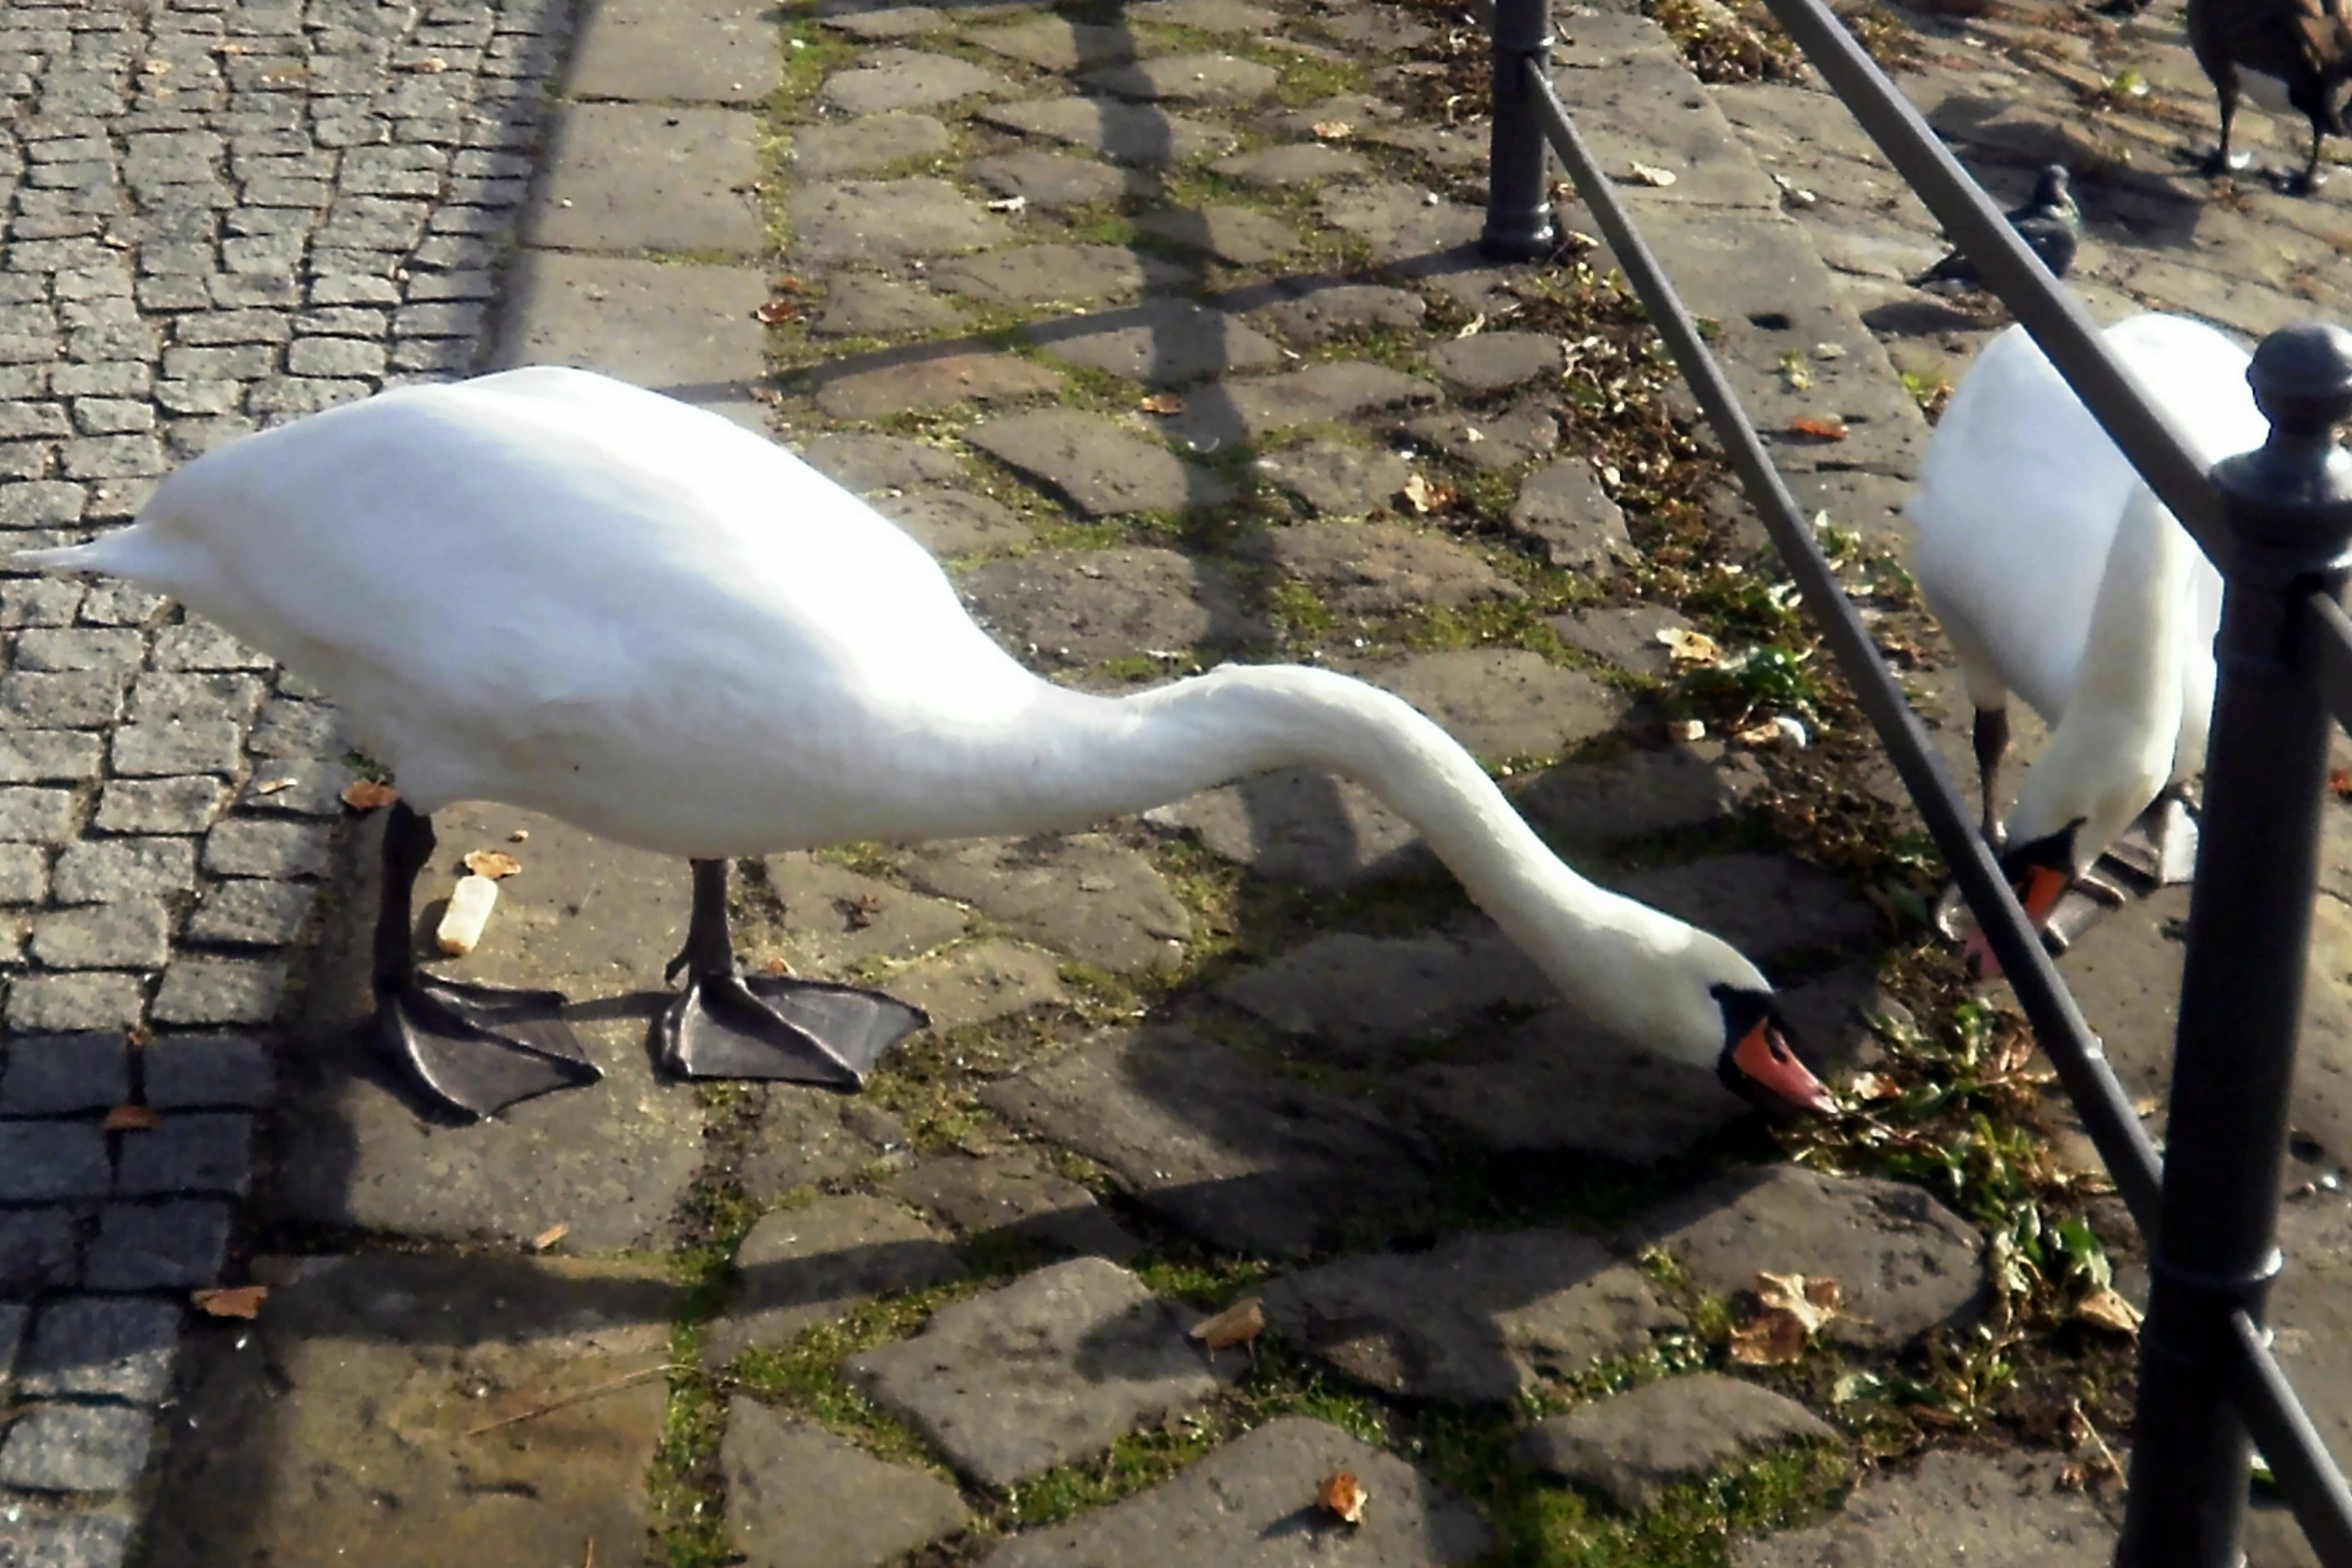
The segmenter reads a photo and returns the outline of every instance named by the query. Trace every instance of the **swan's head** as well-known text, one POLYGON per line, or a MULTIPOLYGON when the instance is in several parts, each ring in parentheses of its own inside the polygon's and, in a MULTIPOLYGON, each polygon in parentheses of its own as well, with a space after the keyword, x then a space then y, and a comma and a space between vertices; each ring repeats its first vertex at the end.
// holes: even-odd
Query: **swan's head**
POLYGON ((1786 1026, 1774 1005, 1772 993, 1717 984, 1714 997, 1723 1022, 1714 1068, 1724 1088, 1768 1112, 1806 1111, 1833 1113, 1837 1103, 1795 1053, 1786 1026))

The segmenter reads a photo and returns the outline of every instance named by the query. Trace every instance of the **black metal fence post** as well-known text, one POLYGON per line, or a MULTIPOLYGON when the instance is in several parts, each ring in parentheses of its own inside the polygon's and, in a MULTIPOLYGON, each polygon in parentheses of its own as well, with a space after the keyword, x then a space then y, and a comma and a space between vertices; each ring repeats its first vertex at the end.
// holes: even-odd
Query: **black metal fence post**
POLYGON ((1546 142, 1528 77, 1528 65, 1547 73, 1551 38, 1549 0, 1495 0, 1492 36, 1491 125, 1488 202, 1479 249, 1493 260, 1528 261, 1548 254, 1556 242, 1546 175, 1546 142))
POLYGON ((2273 430, 2263 448, 2222 461, 2213 474, 2224 498, 2224 607, 2216 648, 2219 674, 2172 1081, 2160 1219, 2153 1250, 2150 1312, 2145 1326, 2128 1511, 2116 1561, 2120 1568, 2237 1568, 2252 1446, 2228 1396, 2231 1313, 2242 1307, 2258 1321, 2279 1262, 2274 1230, 2316 871, 2330 717, 2296 651, 2305 601, 2315 590, 2340 590, 2352 542, 2352 458, 2334 443, 2332 427, 2352 414, 2352 332, 2312 322, 2273 332, 2257 350, 2248 378, 2273 430))

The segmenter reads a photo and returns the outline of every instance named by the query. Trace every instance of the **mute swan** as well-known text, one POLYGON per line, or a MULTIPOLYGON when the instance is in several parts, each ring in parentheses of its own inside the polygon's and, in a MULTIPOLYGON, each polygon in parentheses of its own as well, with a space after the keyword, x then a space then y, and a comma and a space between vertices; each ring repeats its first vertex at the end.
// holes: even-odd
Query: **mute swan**
POLYGON ((1358 778, 1416 825, 1480 903, 1595 1020, 1664 1055, 1715 1068, 1727 1086, 1763 1101, 1822 1110, 1832 1103, 1791 1050, 1766 980, 1715 936, 1589 883, 1551 854, 1463 748, 1403 700, 1337 673, 1294 667, 1230 668, 1117 700, 1056 687, 1023 668, 969 619, 938 563, 908 535, 782 448, 712 414, 582 371, 530 367, 454 384, 404 388, 234 441, 170 476, 131 527, 86 544, 19 555, 36 566, 109 572, 177 598, 331 692, 370 752, 394 768, 403 797, 388 821, 376 951, 377 1038, 440 1100, 474 1116, 597 1075, 545 994, 491 990, 420 975, 411 952, 410 886, 432 848, 431 811, 466 798, 545 811, 613 840, 690 859, 696 885, 688 938, 670 971, 688 976, 661 1024, 667 1065, 688 1075, 791 1079, 851 1090, 884 1048, 927 1020, 915 1009, 872 992, 737 973, 725 911, 726 858, 826 844, 1030 834, 1142 810, 1253 773, 1301 764, 1358 778))
MULTIPOLYGON (((1973 708, 1986 837, 1994 844, 1998 775, 2009 738, 2007 698, 2014 690, 2053 729, 2020 786, 2002 862, 2030 918, 2045 930, 2061 897, 2159 795, 2176 792, 2201 770, 2214 689, 2212 641, 2219 621, 2221 577, 2020 326, 1992 340, 1963 376, 1931 438, 1909 507, 1918 589, 1954 646, 1973 708)), ((2171 414, 2205 465, 2261 444, 2268 433, 2247 383, 2248 353, 2201 322, 2146 313, 2109 326, 2102 334, 2149 397, 2171 414)), ((2158 846, 2165 879, 2183 877, 2178 845, 2158 846)), ((1993 973, 1990 952, 1972 942, 1969 961, 1993 973)))

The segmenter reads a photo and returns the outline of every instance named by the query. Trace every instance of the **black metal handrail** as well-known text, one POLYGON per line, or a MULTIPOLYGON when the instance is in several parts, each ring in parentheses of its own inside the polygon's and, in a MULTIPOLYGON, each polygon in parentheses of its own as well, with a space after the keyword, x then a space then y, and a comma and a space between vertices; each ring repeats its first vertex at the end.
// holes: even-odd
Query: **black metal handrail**
POLYGON ((2108 351, 2095 326, 1821 0, 1764 1, 2144 478, 2223 571, 2226 585, 2203 837, 2192 903, 2165 1165, 2041 944, 1723 373, 1552 88, 1547 0, 1474 0, 1494 39, 1493 152, 1484 248, 1499 258, 1535 259, 1553 246, 1544 148, 1556 152, 1692 390, 1941 851, 2154 1255, 2129 1508, 2117 1561, 2127 1568, 2226 1568, 2238 1563, 2252 1431, 2313 1547, 2331 1568, 2352 1568, 2352 1494, 2270 1352, 2261 1313, 2279 1261, 2273 1240, 2312 904, 2329 716, 2352 730, 2352 620, 2339 605, 2352 536, 2352 458, 2334 445, 2331 427, 2352 413, 2352 334, 2311 325, 2272 335, 2249 374, 2273 433, 2263 447, 2205 471, 2180 432, 2108 351), (2166 1201, 2168 1169, 2181 1191, 2166 1201))

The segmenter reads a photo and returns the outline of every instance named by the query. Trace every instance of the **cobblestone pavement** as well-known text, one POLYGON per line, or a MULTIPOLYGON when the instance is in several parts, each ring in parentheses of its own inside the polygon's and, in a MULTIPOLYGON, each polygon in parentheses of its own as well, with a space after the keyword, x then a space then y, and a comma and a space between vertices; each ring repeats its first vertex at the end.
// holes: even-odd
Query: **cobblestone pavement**
MULTIPOLYGON (((464 1130, 420 1121, 359 1051, 373 825, 336 829, 344 748, 319 696, 165 607, 100 587, 6 578, 0 866, 17 942, 0 1101, 0 1346, 16 1369, 0 1462, 0 1547, 41 1563, 518 1563, 1203 1564, 1373 1563, 1720 1561, 1948 1561, 1917 1525, 1991 1496, 1969 1562, 2103 1563, 2114 1499, 2059 1484, 2068 1454, 1958 1448, 1878 1468, 1874 1399, 1985 1310, 1978 1227, 1922 1186, 1794 1165, 1715 1089, 1591 1036, 1440 874, 1410 828, 1350 784, 1279 774, 1066 837, 771 857, 738 899, 748 954, 886 984, 935 1016, 861 1098, 660 1082, 643 1038, 686 909, 683 868, 496 805, 443 814, 445 858, 496 845, 522 861, 465 974, 565 989, 606 1080, 464 1130), (1841 1280, 1849 1310, 1793 1371, 1724 1377, 1726 1306, 1763 1268, 1841 1280), (183 1321, 185 1293, 221 1273, 270 1288, 257 1321, 183 1321), (1255 1347, 1208 1351, 1186 1331, 1251 1295, 1269 1323, 1255 1347), (1310 1506, 1341 1468, 1371 1494, 1359 1528, 1310 1506)), ((1717 929, 1771 967, 1812 1047, 1842 1065, 1875 1056, 1863 1016, 1929 997, 1870 856, 1799 857, 1785 803, 1831 776, 1667 654, 1682 611, 1736 649, 1777 623, 1737 566, 1761 539, 1727 494, 1679 512, 1590 443, 1657 378, 1601 327, 1626 318, 1589 272, 1486 268, 1473 254, 1486 129, 1446 71, 1444 16, 1349 0, 1150 0, 1094 7, 604 0, 589 12, 541 122, 568 19, 558 6, 10 7, 5 526, 25 544, 126 519, 154 473, 219 436, 413 377, 550 359, 593 365, 706 405, 791 443, 938 551, 988 626, 1055 679, 1115 690, 1232 656, 1322 660, 1402 692, 1486 758, 1533 820, 1601 879, 1717 929)), ((1699 82, 1673 37, 1636 15, 1563 9, 1560 88, 1614 172, 1666 169, 1637 212, 1766 427, 1834 413, 1847 440, 1780 448, 1799 492, 1857 538, 1840 556, 1934 710, 1957 715, 1949 674, 1885 563, 1932 392, 1988 324, 1900 283, 1939 247, 1832 101, 1801 81, 1699 82)), ((2094 305, 2184 308, 2250 331, 2344 300, 2316 259, 2343 211, 2149 172, 2188 110, 2172 17, 2115 28, 2012 7, 1967 25, 1925 20, 1906 85, 2003 191, 2058 145, 2084 163, 2094 305), (2132 53, 2158 92, 2086 119, 2078 98, 2132 53)), ((2069 964, 2136 1089, 2158 1088, 2182 902, 2168 896, 2099 927, 2069 964)), ((2352 1211, 2313 1187, 2294 1206, 2281 1344, 2340 1441, 2352 1383, 2336 1315, 2352 1211)), ((2296 1181, 2341 1169, 2347 916, 2326 899, 2296 1181)), ((2298 1562, 2273 1517, 2255 1561, 2298 1562)), ((2092 1215, 2134 1282, 2113 1205, 2092 1215)))

